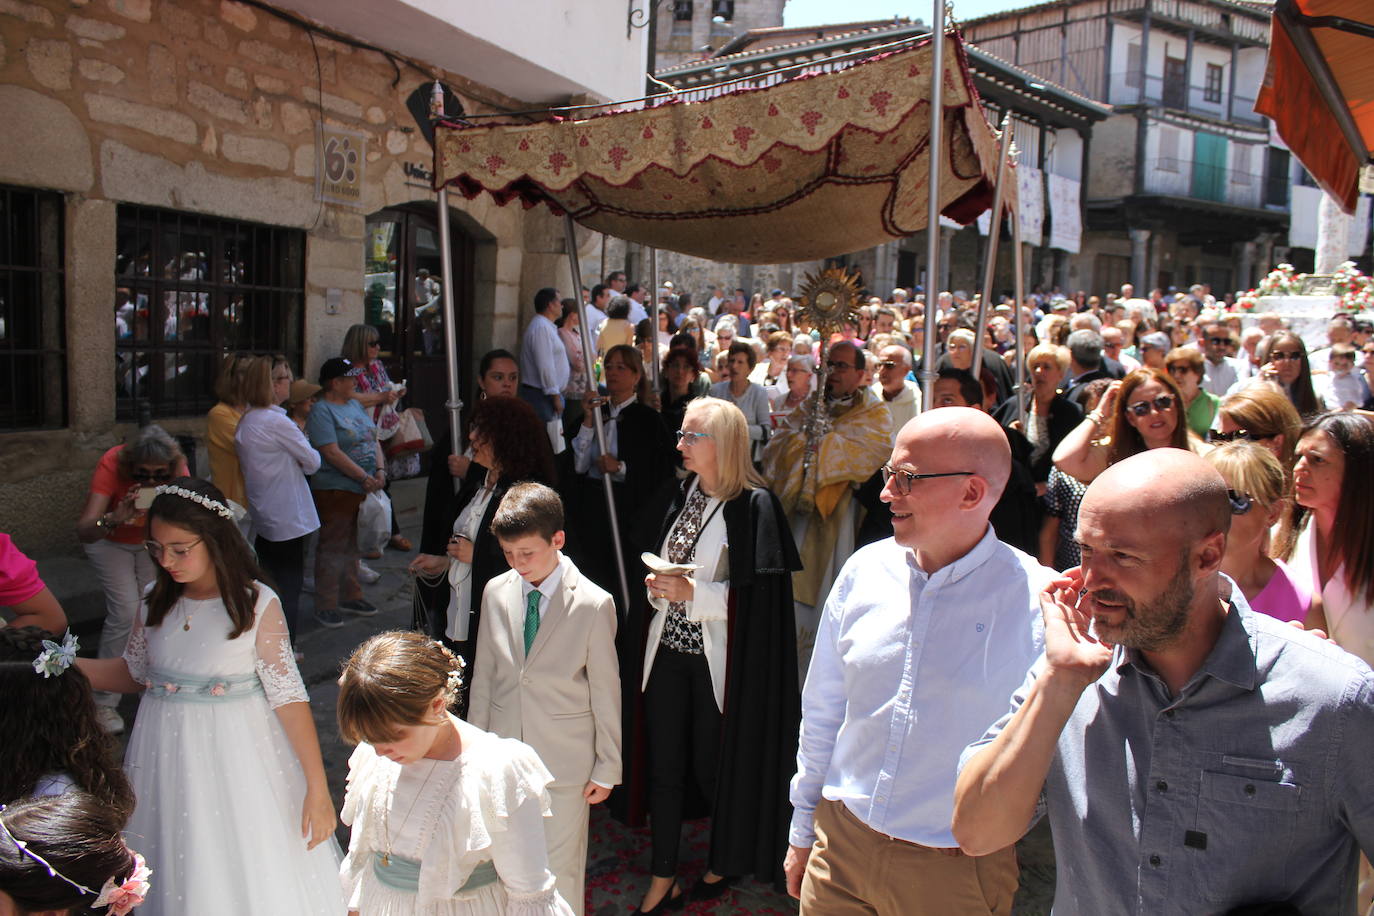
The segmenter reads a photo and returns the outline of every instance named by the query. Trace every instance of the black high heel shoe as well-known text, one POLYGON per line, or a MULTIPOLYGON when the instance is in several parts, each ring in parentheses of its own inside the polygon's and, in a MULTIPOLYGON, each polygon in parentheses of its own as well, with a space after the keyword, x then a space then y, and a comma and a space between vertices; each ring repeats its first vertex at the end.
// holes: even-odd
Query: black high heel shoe
POLYGON ((669 890, 651 910, 643 911, 638 904, 632 909, 633 913, 641 914, 641 916, 653 916, 681 909, 685 905, 688 895, 675 880, 669 890))
POLYGON ((688 895, 692 901, 704 901, 715 900, 722 896, 734 886, 738 879, 734 877, 721 877, 715 882, 706 882, 703 877, 694 884, 688 895))

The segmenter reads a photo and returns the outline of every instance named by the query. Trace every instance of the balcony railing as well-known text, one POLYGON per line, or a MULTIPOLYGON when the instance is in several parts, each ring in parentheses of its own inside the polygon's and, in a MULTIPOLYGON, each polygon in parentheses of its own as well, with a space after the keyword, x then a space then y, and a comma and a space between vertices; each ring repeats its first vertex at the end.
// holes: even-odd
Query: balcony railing
POLYGON ((1112 105, 1126 105, 1139 103, 1157 105, 1197 115, 1234 122, 1246 126, 1263 127, 1266 119, 1253 111, 1254 99, 1236 94, 1228 110, 1226 86, 1210 91, 1205 86, 1187 85, 1177 81, 1165 81, 1162 77, 1149 75, 1144 78, 1143 94, 1140 73, 1132 71, 1112 74, 1109 101, 1112 105))
POLYGON ((1143 185, 1146 193, 1188 198, 1254 208, 1259 208, 1271 202, 1265 199, 1265 176, 1210 164, 1176 158, 1159 158, 1146 161, 1143 185))

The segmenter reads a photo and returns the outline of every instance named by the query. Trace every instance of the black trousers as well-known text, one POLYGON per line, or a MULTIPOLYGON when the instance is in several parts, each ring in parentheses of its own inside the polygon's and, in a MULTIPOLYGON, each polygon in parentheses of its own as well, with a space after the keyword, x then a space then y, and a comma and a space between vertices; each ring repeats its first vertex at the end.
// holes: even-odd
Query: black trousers
POLYGON ((307 535, 283 541, 270 541, 259 534, 255 539, 255 548, 260 564, 270 577, 281 601, 283 612, 291 638, 294 642, 297 632, 299 601, 303 583, 307 535))
POLYGON ((687 780, 690 772, 708 806, 714 802, 722 716, 716 705, 706 656, 682 653, 659 644, 644 696, 649 772, 649 809, 652 849, 651 875, 666 878, 676 875, 687 780))

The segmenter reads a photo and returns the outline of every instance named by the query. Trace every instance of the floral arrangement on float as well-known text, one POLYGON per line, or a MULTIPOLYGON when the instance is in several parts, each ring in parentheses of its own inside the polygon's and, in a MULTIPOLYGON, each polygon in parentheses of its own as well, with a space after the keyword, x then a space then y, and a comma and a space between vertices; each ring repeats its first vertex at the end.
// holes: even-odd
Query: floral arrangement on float
POLYGON ((1252 313, 1259 306, 1261 298, 1307 295, 1315 293, 1313 281, 1318 281, 1322 287, 1321 294, 1339 297, 1340 301, 1336 310, 1360 312, 1374 308, 1374 279, 1362 273, 1352 261, 1347 260, 1338 266, 1334 273, 1328 276, 1297 273, 1292 264, 1282 263, 1271 270, 1256 288, 1238 296, 1232 311, 1252 313))

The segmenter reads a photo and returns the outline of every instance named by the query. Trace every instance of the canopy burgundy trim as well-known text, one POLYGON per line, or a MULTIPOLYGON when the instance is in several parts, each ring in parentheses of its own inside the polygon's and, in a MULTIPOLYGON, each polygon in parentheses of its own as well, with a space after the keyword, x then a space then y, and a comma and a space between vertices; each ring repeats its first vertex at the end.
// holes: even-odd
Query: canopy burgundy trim
POLYGON ((1317 181, 1348 212, 1353 213, 1357 202, 1360 168, 1369 160, 1374 149, 1374 27, 1369 0, 1277 0, 1272 22, 1270 48, 1265 78, 1254 109, 1271 119, 1283 140, 1317 181))
MULTIPOLYGON (((653 247, 730 263, 774 263, 813 260, 860 250, 907 236, 926 226, 932 44, 927 40, 846 66, 828 64, 776 85, 736 89, 696 102, 673 100, 644 109, 616 111, 587 119, 494 124, 439 123, 435 136, 435 187, 451 186, 470 199, 486 191, 503 205, 517 199, 527 208, 542 203, 594 230, 653 247)), ((990 205, 997 164, 996 133, 983 116, 959 36, 946 35, 943 95, 945 118, 938 197, 944 215, 965 225, 990 205)), ((1015 206, 1014 179, 1007 187, 1008 206, 1015 206)))

